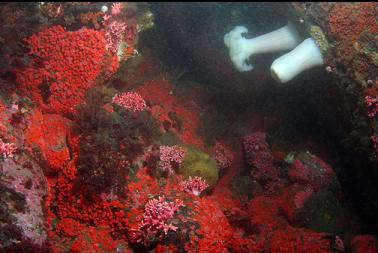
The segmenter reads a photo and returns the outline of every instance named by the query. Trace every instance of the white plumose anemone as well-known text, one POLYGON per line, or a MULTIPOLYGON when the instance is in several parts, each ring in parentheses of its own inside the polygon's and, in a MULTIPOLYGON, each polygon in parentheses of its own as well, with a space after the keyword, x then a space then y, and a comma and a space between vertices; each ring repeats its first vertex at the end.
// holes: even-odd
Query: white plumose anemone
POLYGON ((298 33, 292 25, 289 24, 279 29, 263 35, 251 39, 247 39, 241 35, 249 31, 243 26, 237 26, 232 30, 224 36, 224 41, 225 45, 229 48, 229 54, 232 61, 234 65, 240 72, 249 71, 253 69, 251 64, 246 63, 250 56, 254 54, 263 53, 274 52, 284 50, 289 50, 294 48, 300 42, 298 33))
POLYGON ((272 63, 271 68, 271 73, 273 78, 277 81, 281 83, 285 83, 289 81, 303 71, 317 66, 323 66, 324 62, 323 56, 320 48, 318 47, 313 38, 309 38, 305 40, 294 49, 288 53, 278 58, 272 63))

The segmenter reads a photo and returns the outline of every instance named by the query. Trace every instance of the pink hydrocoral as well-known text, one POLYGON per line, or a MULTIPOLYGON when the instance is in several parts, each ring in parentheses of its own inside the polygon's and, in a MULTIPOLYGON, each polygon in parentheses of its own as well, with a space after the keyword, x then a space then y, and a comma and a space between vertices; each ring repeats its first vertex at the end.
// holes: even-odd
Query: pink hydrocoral
POLYGON ((117 20, 110 22, 106 27, 105 32, 105 36, 106 44, 105 46, 106 50, 110 51, 111 53, 116 54, 121 43, 122 43, 123 37, 126 31, 127 26, 124 22, 116 21, 117 20))
POLYGON ((180 183, 180 187, 182 191, 186 191, 186 192, 194 194, 195 196, 199 196, 201 193, 203 191, 210 186, 200 177, 197 176, 193 178, 190 175, 189 179, 180 183))
POLYGON ((177 227, 169 223, 169 221, 180 208, 184 206, 183 202, 177 198, 174 202, 167 202, 163 196, 157 199, 153 199, 149 200, 145 207, 145 211, 143 219, 137 229, 132 229, 131 240, 133 242, 142 244, 146 246, 150 245, 152 239, 161 239, 171 231, 176 231, 177 227))
POLYGON ((123 8, 122 4, 118 2, 119 3, 113 3, 111 7, 111 13, 112 15, 116 15, 120 14, 123 8))
POLYGON ((221 169, 229 168, 231 165, 234 158, 232 152, 223 144, 219 142, 217 142, 214 148, 215 152, 215 157, 214 157, 218 164, 218 165, 220 168, 221 169))
POLYGON ((171 175, 173 173, 173 169, 172 162, 176 162, 179 166, 182 162, 186 152, 183 148, 176 145, 172 146, 160 146, 160 160, 159 165, 162 171, 167 172, 171 175))
POLYGON ((113 103, 115 103, 120 106, 126 108, 124 109, 130 110, 135 112, 138 111, 142 111, 146 109, 146 103, 142 96, 135 92, 127 92, 123 93, 117 94, 113 97, 113 103))
POLYGON ((378 113, 378 96, 373 97, 371 96, 367 96, 365 97, 365 101, 368 111, 368 115, 370 118, 374 118, 378 113))
POLYGON ((243 138, 243 142, 244 150, 247 162, 252 168, 252 172, 251 173, 253 178, 258 181, 265 182, 279 178, 278 177, 278 172, 275 167, 274 158, 267 142, 266 141, 266 134, 263 132, 257 132, 243 138))
POLYGON ((1 138, 0 140, 0 156, 1 156, 5 159, 9 157, 13 157, 17 149, 13 143, 5 143, 1 138))

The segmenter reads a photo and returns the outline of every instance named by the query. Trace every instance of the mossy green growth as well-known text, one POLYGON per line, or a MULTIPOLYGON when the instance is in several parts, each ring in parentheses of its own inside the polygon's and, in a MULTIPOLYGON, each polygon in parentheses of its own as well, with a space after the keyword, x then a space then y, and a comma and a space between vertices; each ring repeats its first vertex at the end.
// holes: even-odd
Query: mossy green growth
POLYGON ((186 147, 186 154, 182 163, 179 169, 179 173, 185 177, 194 176, 198 176, 204 179, 211 187, 215 186, 218 180, 219 176, 219 169, 216 161, 206 153, 193 146, 189 146, 191 147, 186 147))

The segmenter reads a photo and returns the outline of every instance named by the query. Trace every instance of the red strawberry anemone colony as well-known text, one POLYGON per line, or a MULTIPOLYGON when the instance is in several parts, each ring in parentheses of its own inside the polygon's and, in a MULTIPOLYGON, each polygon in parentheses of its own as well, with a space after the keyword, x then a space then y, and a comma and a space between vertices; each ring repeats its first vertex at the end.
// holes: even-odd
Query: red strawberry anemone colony
POLYGON ((376 208, 376 170, 371 169, 378 158, 377 91, 376 73, 370 69, 375 64, 377 48, 371 41, 371 34, 377 32, 373 14, 377 7, 371 3, 253 3, 143 3, 39 2, 35 3, 1 3, 0 11, 0 252, 157 252, 223 253, 308 252, 378 252, 376 208), (263 34, 284 25, 289 21, 300 31, 298 36, 309 37, 328 43, 329 52, 324 52, 327 68, 301 75, 282 86, 277 86, 266 70, 275 55, 257 57, 253 72, 239 73, 234 69, 222 40, 225 33, 240 23, 250 26, 253 34, 263 34))

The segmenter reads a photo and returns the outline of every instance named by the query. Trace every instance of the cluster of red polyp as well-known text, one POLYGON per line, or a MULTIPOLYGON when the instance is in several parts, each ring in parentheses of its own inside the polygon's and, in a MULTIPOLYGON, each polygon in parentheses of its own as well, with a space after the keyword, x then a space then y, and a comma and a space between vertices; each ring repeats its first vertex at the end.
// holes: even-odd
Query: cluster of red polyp
MULTIPOLYGON (((340 65, 345 67, 350 77, 359 83, 362 83, 364 98, 367 108, 367 114, 373 121, 377 111, 378 82, 376 79, 377 68, 374 59, 374 55, 377 50, 376 35, 378 32, 378 24, 376 16, 377 10, 377 5, 373 2, 365 2, 361 3, 334 3, 329 11, 328 22, 329 33, 335 40, 335 45, 334 49, 335 53, 334 61, 341 63, 340 65)), ((372 122, 373 132, 377 133, 374 127, 374 122, 372 122)))
POLYGON ((70 247, 77 252, 114 252, 115 247, 118 243, 111 237, 114 236, 125 238, 125 232, 127 223, 126 214, 124 211, 127 207, 124 202, 117 200, 104 200, 99 197, 95 197, 95 201, 88 203, 80 191, 75 191, 74 182, 77 175, 77 170, 75 166, 75 161, 73 160, 64 169, 57 178, 49 178, 50 190, 51 198, 48 202, 48 223, 50 231, 49 235, 53 252, 65 252, 70 247), (99 231, 98 228, 103 228, 102 236, 98 236, 99 231), (92 247, 99 247, 100 244, 103 249, 99 251, 92 247), (73 222, 76 226, 71 226, 73 222))
POLYGON ((70 159, 70 154, 66 142, 66 137, 69 132, 70 120, 67 119, 59 115, 53 114, 43 114, 37 109, 30 118, 29 126, 26 132, 26 141, 32 149, 37 148, 41 151, 42 159, 47 162, 50 170, 57 172, 67 164, 70 159))
POLYGON ((192 234, 190 241, 186 246, 185 250, 188 252, 223 252, 230 246, 230 242, 233 237, 233 230, 229 223, 228 223, 227 219, 216 203, 210 200, 206 199, 201 199, 201 201, 196 202, 193 207, 192 207, 195 213, 194 219, 201 227, 196 231, 196 235, 192 234), (203 237, 200 241, 196 236, 203 237), (198 246, 198 251, 196 249, 198 246), (193 246, 197 244, 197 246, 193 246))
POLYGON ((60 241, 61 244, 52 249, 56 252, 64 252, 66 248, 70 248, 70 252, 113 252, 117 251, 118 246, 121 242, 113 239, 110 234, 110 230, 104 227, 98 228, 87 226, 76 221, 73 219, 67 218, 63 219, 56 225, 55 232, 58 236, 74 239, 68 243, 72 245, 65 245, 69 240, 64 241, 60 241))
POLYGON ((172 84, 164 80, 152 80, 139 89, 138 92, 142 95, 144 99, 150 103, 151 113, 161 124, 161 131, 166 132, 170 131, 181 137, 182 141, 187 144, 191 144, 200 147, 204 147, 203 141, 198 136, 196 132, 200 126, 200 120, 198 108, 194 102, 191 104, 186 104, 183 102, 191 99, 183 99, 173 94, 173 88, 172 84))
POLYGON ((17 81, 23 94, 29 96, 46 112, 50 112, 62 114, 71 114, 75 112, 75 107, 79 104, 83 102, 85 91, 94 85, 97 77, 101 73, 103 61, 106 52, 105 47, 104 35, 102 32, 88 29, 82 29, 74 32, 66 31, 62 26, 56 26, 47 28, 38 33, 33 35, 25 40, 30 47, 29 57, 31 61, 27 69, 20 70, 16 70, 17 81))
POLYGON ((353 43, 359 39, 363 33, 367 32, 371 34, 377 34, 377 27, 375 15, 376 13, 376 7, 375 3, 360 3, 358 4, 335 4, 332 9, 330 13, 329 20, 329 25, 330 31, 333 35, 338 37, 343 40, 348 40, 353 43))
MULTIPOLYGON (((336 49, 337 57, 341 59, 345 66, 362 75, 367 72, 372 64, 366 56, 362 55, 360 57, 354 46, 355 43, 365 44, 368 43, 372 45, 376 44, 374 37, 378 32, 378 25, 376 19, 376 4, 372 2, 370 3, 335 3, 330 12, 328 21, 330 34, 334 36, 337 41, 337 45, 336 49)), ((373 78, 376 76, 368 77, 367 78, 373 78)))
POLYGON ((273 233, 270 238, 270 248, 269 252, 310 252, 329 253, 331 248, 330 241, 325 234, 319 233, 306 229, 301 229, 293 228, 288 226, 286 229, 278 230, 273 233))
POLYGON ((124 240, 116 240, 115 237, 120 238, 126 238, 127 217, 124 211, 128 207, 125 202, 115 199, 109 200, 101 198, 101 196, 94 196, 94 202, 87 202, 80 188, 75 187, 75 182, 77 175, 76 165, 78 152, 79 137, 72 135, 69 121, 58 115, 50 114, 41 114, 38 110, 31 116, 29 129, 27 129, 27 142, 33 149, 36 148, 40 150, 42 158, 47 162, 47 167, 51 167, 54 173, 50 173, 47 179, 49 187, 49 194, 46 199, 46 206, 47 214, 46 221, 49 232, 51 252, 115 252, 118 245, 122 245, 127 246, 124 240))

